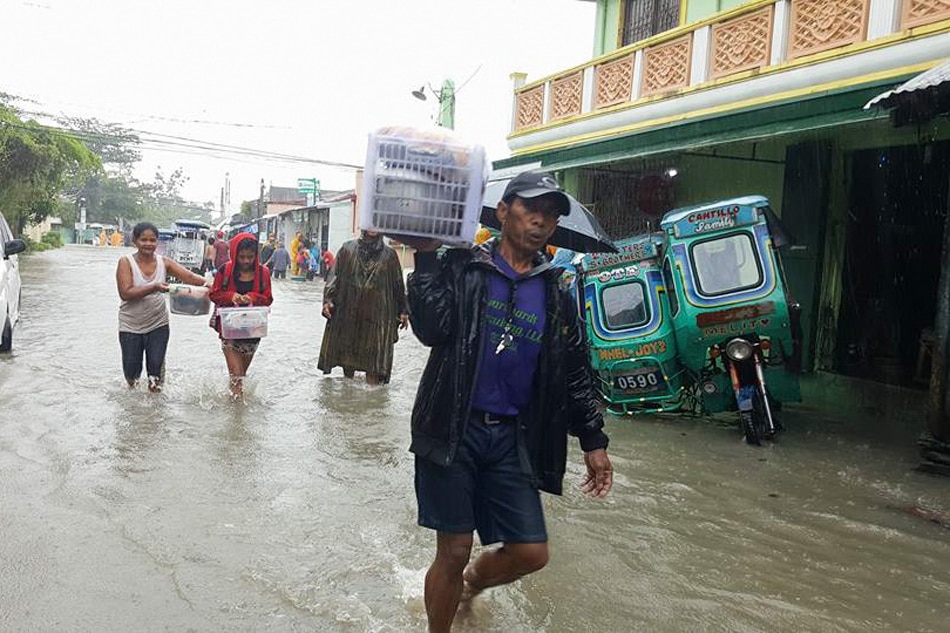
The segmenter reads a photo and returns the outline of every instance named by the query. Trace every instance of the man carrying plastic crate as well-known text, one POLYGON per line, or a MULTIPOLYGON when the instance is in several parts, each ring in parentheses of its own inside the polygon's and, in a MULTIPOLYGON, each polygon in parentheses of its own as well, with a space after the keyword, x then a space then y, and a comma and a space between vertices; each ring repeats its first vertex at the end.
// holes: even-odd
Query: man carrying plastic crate
POLYGON ((587 473, 580 487, 591 496, 604 497, 612 487, 612 468, 606 450, 608 444, 590 380, 575 302, 558 282, 558 271, 542 254, 561 216, 568 213, 570 203, 551 173, 523 173, 510 181, 495 212, 502 227, 501 237, 469 249, 447 249, 437 254, 438 241, 414 239, 416 267, 408 282, 410 320, 416 336, 432 350, 419 387, 412 416, 412 450, 416 456, 415 480, 419 524, 437 531, 435 559, 425 578, 425 602, 431 632, 449 631, 460 601, 491 587, 508 583, 544 567, 548 560, 547 538, 539 490, 561 495, 566 463, 568 433, 579 438, 587 473), (476 529, 483 545, 502 543, 469 561, 476 529))

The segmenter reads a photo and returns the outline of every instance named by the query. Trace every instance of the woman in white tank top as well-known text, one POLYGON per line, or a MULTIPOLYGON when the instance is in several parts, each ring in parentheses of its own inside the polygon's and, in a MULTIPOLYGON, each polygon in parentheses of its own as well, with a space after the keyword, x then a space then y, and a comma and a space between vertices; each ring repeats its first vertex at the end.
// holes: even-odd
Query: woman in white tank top
POLYGON ((168 289, 166 274, 170 273, 183 282, 193 285, 206 285, 206 280, 170 259, 155 254, 158 241, 158 229, 150 223, 143 222, 136 225, 133 230, 133 240, 137 250, 134 254, 122 257, 119 261, 116 274, 118 292, 122 301, 119 308, 119 335, 124 375, 130 387, 135 387, 141 375, 144 354, 149 391, 160 392, 164 371, 164 362, 169 336, 169 316, 164 294, 168 289))

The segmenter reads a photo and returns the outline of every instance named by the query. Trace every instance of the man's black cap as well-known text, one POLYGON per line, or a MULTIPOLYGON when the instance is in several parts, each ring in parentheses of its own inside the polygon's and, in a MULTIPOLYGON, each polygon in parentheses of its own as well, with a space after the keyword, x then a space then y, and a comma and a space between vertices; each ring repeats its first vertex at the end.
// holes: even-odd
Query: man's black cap
POLYGON ((555 193, 561 204, 560 215, 568 215, 570 211, 570 201, 552 174, 548 172, 523 172, 512 179, 505 188, 502 200, 508 201, 513 196, 529 199, 555 193))

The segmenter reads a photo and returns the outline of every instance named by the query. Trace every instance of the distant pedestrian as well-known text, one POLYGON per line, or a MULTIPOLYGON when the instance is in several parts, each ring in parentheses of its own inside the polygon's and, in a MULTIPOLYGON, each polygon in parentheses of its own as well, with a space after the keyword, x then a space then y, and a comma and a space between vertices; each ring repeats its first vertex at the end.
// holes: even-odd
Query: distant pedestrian
POLYGON ((335 264, 335 256, 329 248, 322 252, 323 274, 324 281, 328 280, 330 275, 334 268, 335 264))
POLYGON ((214 263, 215 270, 219 270, 221 268, 232 259, 228 242, 225 238, 223 231, 218 231, 216 240, 213 245, 215 250, 214 263))
POLYGON ((299 246, 296 257, 297 271, 297 276, 306 276, 309 280, 310 255, 308 243, 305 239, 299 246))
MULTIPOLYGON (((273 301, 270 279, 267 269, 259 263, 259 251, 257 239, 251 233, 240 233, 231 240, 231 261, 224 265, 217 271, 210 294, 211 301, 218 307, 236 307, 269 306, 273 301)), ((231 394, 236 397, 243 395, 243 382, 257 349, 260 338, 240 339, 227 339, 223 338, 219 316, 214 323, 221 339, 222 348, 229 371, 231 394)))
POLYGON ((214 245, 215 239, 213 236, 208 236, 206 246, 205 244, 202 265, 202 272, 213 271, 214 267, 215 251, 214 245))
POLYGON ((277 242, 275 249, 268 261, 264 262, 267 267, 273 271, 273 277, 276 279, 286 279, 287 269, 290 267, 291 261, 290 255, 282 242, 277 242))
POLYGON ((312 242, 309 251, 309 268, 307 276, 308 280, 312 280, 319 275, 322 260, 319 246, 314 242, 312 242))
POLYGON ((260 260, 261 262, 265 263, 269 261, 275 249, 275 241, 272 234, 267 236, 267 240, 261 245, 260 260))
POLYGON ((297 232, 292 240, 290 244, 290 253, 292 261, 291 268, 291 272, 292 276, 296 276, 299 274, 298 261, 298 252, 302 243, 303 237, 301 232, 297 232))
POLYGON ((391 374, 394 344, 398 339, 398 330, 408 326, 405 290, 401 266, 394 250, 385 245, 381 234, 364 231, 359 239, 346 242, 339 251, 335 269, 324 289, 323 316, 328 319, 322 342, 318 367, 327 375, 334 367, 341 366, 346 377, 353 377, 356 371, 365 371, 368 384, 388 383, 391 374))
POLYGON ((118 293, 122 301, 119 310, 119 336, 124 376, 130 388, 135 388, 141 375, 144 354, 149 391, 156 392, 161 390, 164 375, 164 363, 169 337, 169 314, 164 295, 168 288, 165 275, 169 272, 184 283, 200 286, 206 283, 204 278, 186 269, 173 260, 156 254, 158 242, 158 230, 152 223, 142 222, 135 226, 132 233, 136 252, 120 258, 117 266, 116 279, 118 293))

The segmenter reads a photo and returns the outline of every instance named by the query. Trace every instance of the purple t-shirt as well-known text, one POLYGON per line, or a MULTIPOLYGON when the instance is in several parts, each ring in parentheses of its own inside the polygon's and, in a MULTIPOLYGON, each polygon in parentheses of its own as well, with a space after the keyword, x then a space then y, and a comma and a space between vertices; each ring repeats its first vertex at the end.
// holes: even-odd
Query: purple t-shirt
POLYGON ((498 415, 515 416, 529 402, 545 325, 545 282, 541 275, 522 279, 496 251, 494 260, 501 273, 491 272, 488 279, 488 299, 483 326, 483 352, 472 405, 473 409, 498 415), (511 342, 497 355, 496 350, 504 334, 506 323, 510 323, 511 342), (509 306, 513 288, 514 304, 509 306))

